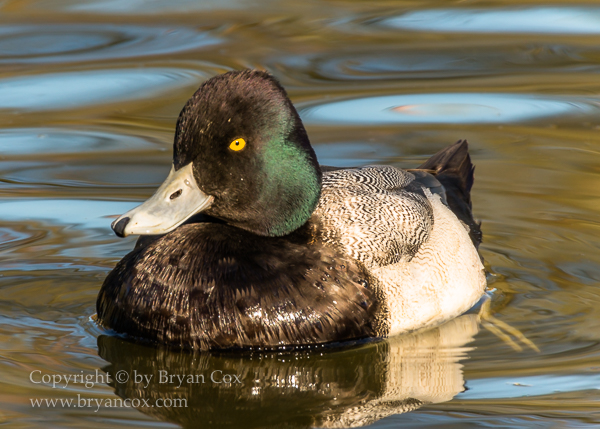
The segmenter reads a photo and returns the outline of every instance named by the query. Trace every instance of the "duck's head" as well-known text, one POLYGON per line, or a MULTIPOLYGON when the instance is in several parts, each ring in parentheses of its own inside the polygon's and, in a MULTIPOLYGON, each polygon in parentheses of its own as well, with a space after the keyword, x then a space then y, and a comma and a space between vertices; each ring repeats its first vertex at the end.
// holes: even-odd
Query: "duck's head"
POLYGON ((218 75, 205 82, 185 105, 178 119, 173 149, 173 166, 167 178, 152 197, 144 203, 124 214, 112 223, 112 228, 118 236, 125 236, 135 234, 162 234, 171 231, 195 214, 203 213, 222 220, 231 225, 265 236, 280 236, 288 234, 303 225, 310 217, 319 199, 321 187, 321 171, 301 120, 282 86, 269 74, 259 71, 245 70, 218 75))

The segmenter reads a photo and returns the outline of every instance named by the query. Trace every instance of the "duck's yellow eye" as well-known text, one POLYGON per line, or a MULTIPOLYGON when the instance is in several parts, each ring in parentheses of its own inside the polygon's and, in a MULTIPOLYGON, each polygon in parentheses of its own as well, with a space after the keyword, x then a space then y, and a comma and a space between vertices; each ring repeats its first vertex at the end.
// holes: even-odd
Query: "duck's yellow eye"
POLYGON ((239 151, 243 149, 245 147, 246 143, 244 139, 242 138, 238 138, 231 142, 229 148, 235 151, 239 151))

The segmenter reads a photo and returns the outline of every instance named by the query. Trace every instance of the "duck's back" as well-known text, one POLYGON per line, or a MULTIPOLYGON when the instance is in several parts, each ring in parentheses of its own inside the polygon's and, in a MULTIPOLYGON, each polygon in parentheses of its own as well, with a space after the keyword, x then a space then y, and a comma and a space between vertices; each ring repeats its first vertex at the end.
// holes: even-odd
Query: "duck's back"
POLYGON ((381 302, 378 329, 383 335, 405 332, 441 323, 466 311, 480 298, 486 284, 484 271, 476 248, 477 242, 471 240, 470 233, 477 237, 476 224, 471 217, 469 193, 473 170, 464 142, 465 151, 457 151, 461 146, 453 145, 455 155, 436 168, 437 178, 424 170, 410 172, 387 166, 369 166, 361 168, 339 169, 324 172, 322 196, 314 215, 322 226, 321 238, 327 243, 338 246, 341 250, 363 264, 371 275, 370 282, 381 302), (467 183, 469 189, 463 189, 466 200, 449 203, 448 199, 457 199, 454 188, 447 193, 443 183, 452 188, 455 183, 467 183), (466 158, 465 168, 448 176, 449 166, 457 163, 457 157, 466 158), (449 207, 463 207, 466 203, 470 219, 459 219, 449 207), (471 178, 460 178, 461 173, 471 178))

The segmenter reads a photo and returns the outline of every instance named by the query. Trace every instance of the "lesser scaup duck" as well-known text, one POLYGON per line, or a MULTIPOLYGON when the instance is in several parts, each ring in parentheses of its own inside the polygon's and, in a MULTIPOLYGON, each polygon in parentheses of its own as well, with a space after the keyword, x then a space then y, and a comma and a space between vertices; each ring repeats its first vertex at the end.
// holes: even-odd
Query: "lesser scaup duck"
POLYGON ((226 73, 207 80, 184 106, 176 126, 172 171, 150 200, 119 217, 112 226, 117 235, 159 235, 137 245, 107 277, 97 298, 98 323, 119 333, 169 345, 200 350, 313 345, 372 337, 385 337, 440 324, 466 311, 479 300, 487 283, 477 249, 481 236, 479 225, 473 220, 469 193, 473 182, 473 169, 464 140, 436 154, 416 170, 405 171, 389 166, 368 166, 360 168, 320 167, 298 114, 280 83, 266 72, 247 70, 226 73))

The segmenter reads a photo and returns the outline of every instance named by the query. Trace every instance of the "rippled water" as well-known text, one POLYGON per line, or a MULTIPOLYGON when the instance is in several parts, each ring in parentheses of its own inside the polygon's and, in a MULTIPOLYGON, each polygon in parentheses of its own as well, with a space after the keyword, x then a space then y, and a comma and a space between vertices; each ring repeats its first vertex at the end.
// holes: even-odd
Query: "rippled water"
POLYGON ((596 427, 600 425, 600 141, 600 9, 597 2, 454 2, 252 1, 64 0, 7 0, 0 3, 0 340, 0 420, 8 427, 249 427, 312 426, 433 427, 596 427), (343 349, 318 349, 295 354, 193 355, 170 352, 103 335, 92 320, 99 286, 114 264, 133 247, 135 238, 118 239, 108 227, 112 219, 151 195, 170 169, 173 126, 180 108, 201 82, 222 71, 247 67, 266 68, 281 80, 301 112, 321 163, 344 166, 379 163, 413 167, 444 146, 462 138, 468 139, 477 169, 472 201, 485 235, 481 250, 488 268, 494 316, 523 332, 540 350, 515 351, 469 314, 429 332, 343 349), (73 405, 31 406, 34 399, 73 400, 73 405), (51 374, 81 378, 52 385, 51 374), (184 381, 160 379, 163 374, 192 376, 184 381), (133 406, 106 406, 128 399, 133 406), (184 398, 188 407, 176 406, 184 398))

